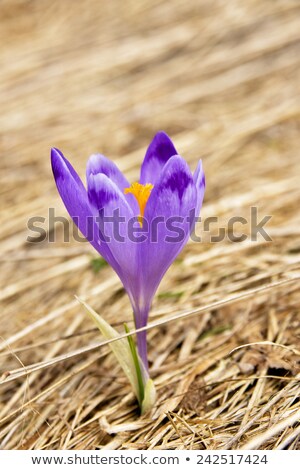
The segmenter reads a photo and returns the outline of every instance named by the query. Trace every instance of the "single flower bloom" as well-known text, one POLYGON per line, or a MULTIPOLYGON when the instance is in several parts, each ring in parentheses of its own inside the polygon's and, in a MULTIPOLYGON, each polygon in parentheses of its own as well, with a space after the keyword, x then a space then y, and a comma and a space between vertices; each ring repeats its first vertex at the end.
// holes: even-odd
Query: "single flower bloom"
MULTIPOLYGON (((88 160, 86 173, 87 189, 72 166, 59 150, 53 148, 51 152, 52 168, 58 191, 71 217, 85 237, 117 273, 127 292, 133 308, 136 329, 146 326, 153 297, 163 276, 186 243, 194 226, 195 219, 199 214, 205 192, 205 179, 200 160, 193 176, 186 162, 177 152, 170 138, 163 132, 158 132, 149 146, 141 167, 140 181, 131 185, 114 163, 101 154, 94 154, 88 160), (130 236, 130 228, 135 230, 135 237, 130 236), (116 224, 111 222, 119 219, 117 235, 116 224)), ((148 368, 147 353, 146 332, 141 332, 137 335, 139 355, 146 369, 148 368)))

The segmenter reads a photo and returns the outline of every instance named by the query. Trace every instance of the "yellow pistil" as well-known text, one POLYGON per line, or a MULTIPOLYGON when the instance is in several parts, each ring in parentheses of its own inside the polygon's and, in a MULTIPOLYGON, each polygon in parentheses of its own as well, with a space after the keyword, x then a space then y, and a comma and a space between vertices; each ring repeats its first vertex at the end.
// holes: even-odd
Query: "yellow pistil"
POLYGON ((133 194, 137 201, 139 205, 140 212, 139 219, 140 224, 142 227, 142 218, 144 215, 145 207, 151 192, 153 185, 149 183, 143 185, 137 182, 134 182, 129 188, 125 188, 124 190, 124 194, 129 194, 129 193, 133 194))

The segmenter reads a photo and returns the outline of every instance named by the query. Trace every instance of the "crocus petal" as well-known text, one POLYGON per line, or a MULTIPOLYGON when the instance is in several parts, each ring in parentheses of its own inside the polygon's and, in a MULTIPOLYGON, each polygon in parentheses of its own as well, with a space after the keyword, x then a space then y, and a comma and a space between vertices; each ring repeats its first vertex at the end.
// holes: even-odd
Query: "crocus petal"
POLYGON ((121 268, 119 275, 130 296, 132 289, 132 285, 135 281, 136 273, 136 244, 128 238, 128 228, 129 220, 135 217, 132 209, 128 203, 126 198, 115 183, 102 173, 88 175, 88 197, 94 213, 97 217, 100 229, 100 233, 104 236, 105 241, 117 263, 121 268))
MULTIPOLYGON (((102 174, 105 175, 119 188, 122 193, 124 193, 124 189, 129 187, 130 185, 128 181, 123 174, 119 169, 116 164, 107 158, 103 155, 99 154, 92 154, 87 163, 86 173, 87 185, 91 174, 92 175, 102 174)), ((127 200, 136 216, 139 214, 139 210, 138 205, 133 195, 129 194, 127 200)))
POLYGON ((144 224, 148 223, 148 234, 147 241, 138 245, 140 272, 138 290, 135 294, 137 304, 135 309, 138 320, 138 326, 144 326, 147 321, 147 316, 153 296, 164 274, 186 243, 190 234, 192 221, 189 220, 190 213, 195 209, 197 202, 197 190, 191 173, 187 163, 177 154, 168 160, 157 183, 152 191, 145 209, 145 219, 144 224))
POLYGON ((52 168, 58 191, 71 217, 82 233, 85 237, 92 245, 118 273, 120 270, 116 262, 107 244, 101 241, 98 227, 94 218, 94 214, 89 202, 87 192, 80 178, 72 166, 58 149, 53 148, 51 151, 51 158, 52 168))
POLYGON ((159 131, 155 136, 150 144, 148 148, 142 164, 141 169, 140 183, 143 184, 151 183, 151 184, 155 185, 159 178, 162 170, 167 161, 173 156, 177 154, 177 152, 171 140, 165 132, 159 131))
POLYGON ((87 163, 86 173, 87 181, 87 185, 90 175, 104 174, 117 185, 119 189, 123 192, 126 187, 130 186, 128 181, 123 174, 116 165, 116 164, 107 158, 103 155, 99 154, 94 154, 90 156, 90 157, 87 163))
POLYGON ((202 206, 204 196, 205 188, 205 177, 202 165, 202 160, 199 160, 198 164, 193 176, 194 182, 196 186, 197 192, 197 202, 195 212, 195 216, 198 217, 199 215, 200 210, 202 206))

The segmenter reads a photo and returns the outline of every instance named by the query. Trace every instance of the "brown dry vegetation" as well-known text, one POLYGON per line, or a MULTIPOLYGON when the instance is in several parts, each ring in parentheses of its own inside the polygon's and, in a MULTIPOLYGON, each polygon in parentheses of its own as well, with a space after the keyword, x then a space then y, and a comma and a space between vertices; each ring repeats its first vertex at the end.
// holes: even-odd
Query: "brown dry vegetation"
POLYGON ((2 449, 254 449, 300 449, 299 401, 300 383, 299 263, 300 259, 299 214, 300 46, 300 3, 295 0, 208 0, 140 1, 2 0, 1 5, 1 118, 1 290, 0 415, 0 441, 2 449), (202 217, 219 216, 219 227, 234 215, 248 216, 251 206, 258 206, 260 216, 273 215, 266 228, 273 242, 250 241, 251 225, 237 227, 249 236, 244 242, 209 243, 207 234, 203 243, 189 243, 163 280, 153 305, 148 336, 151 371, 159 394, 153 413, 141 418, 131 391, 107 345, 99 346, 102 339, 73 296, 82 296, 112 324, 132 323, 130 305, 119 280, 108 265, 95 272, 91 260, 97 255, 87 243, 63 243, 62 223, 48 228, 56 242, 26 243, 28 218, 38 215, 48 218, 48 207, 55 207, 57 215, 67 216, 49 169, 49 148, 54 145, 63 150, 82 176, 88 154, 98 151, 114 159, 130 180, 136 180, 147 144, 159 128, 167 131, 194 170, 198 158, 202 156, 208 183, 202 217))

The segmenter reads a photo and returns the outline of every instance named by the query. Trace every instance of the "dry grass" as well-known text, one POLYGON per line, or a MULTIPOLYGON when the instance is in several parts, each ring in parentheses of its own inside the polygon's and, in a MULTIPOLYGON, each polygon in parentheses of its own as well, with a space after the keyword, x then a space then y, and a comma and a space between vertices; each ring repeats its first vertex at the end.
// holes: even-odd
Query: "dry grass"
POLYGON ((300 449, 299 401, 300 355, 299 281, 300 273, 299 176, 300 82, 300 6, 298 1, 274 0, 153 1, 97 2, 2 0, 1 5, 1 180, 2 219, 1 224, 1 330, 0 440, 2 449, 226 449, 249 448, 272 449, 300 449), (75 294, 83 297, 110 322, 117 325, 131 318, 130 304, 116 276, 108 265, 95 274, 90 260, 96 255, 87 244, 63 243, 62 224, 49 227, 48 234, 56 234, 56 242, 27 243, 27 219, 36 215, 48 217, 48 207, 55 207, 57 215, 67 215, 57 193, 49 165, 49 148, 54 145, 62 149, 82 175, 88 155, 99 150, 115 160, 133 182, 137 177, 146 146, 158 128, 166 130, 193 168, 202 155, 207 179, 207 190, 202 217, 218 216, 221 227, 232 215, 248 216, 251 206, 258 206, 260 215, 273 215, 267 227, 273 242, 250 241, 251 226, 239 227, 247 231, 248 239, 241 243, 219 242, 190 243, 165 276, 154 302, 148 337, 151 372, 158 390, 157 406, 151 415, 140 418, 131 390, 110 352, 74 299, 75 294))

